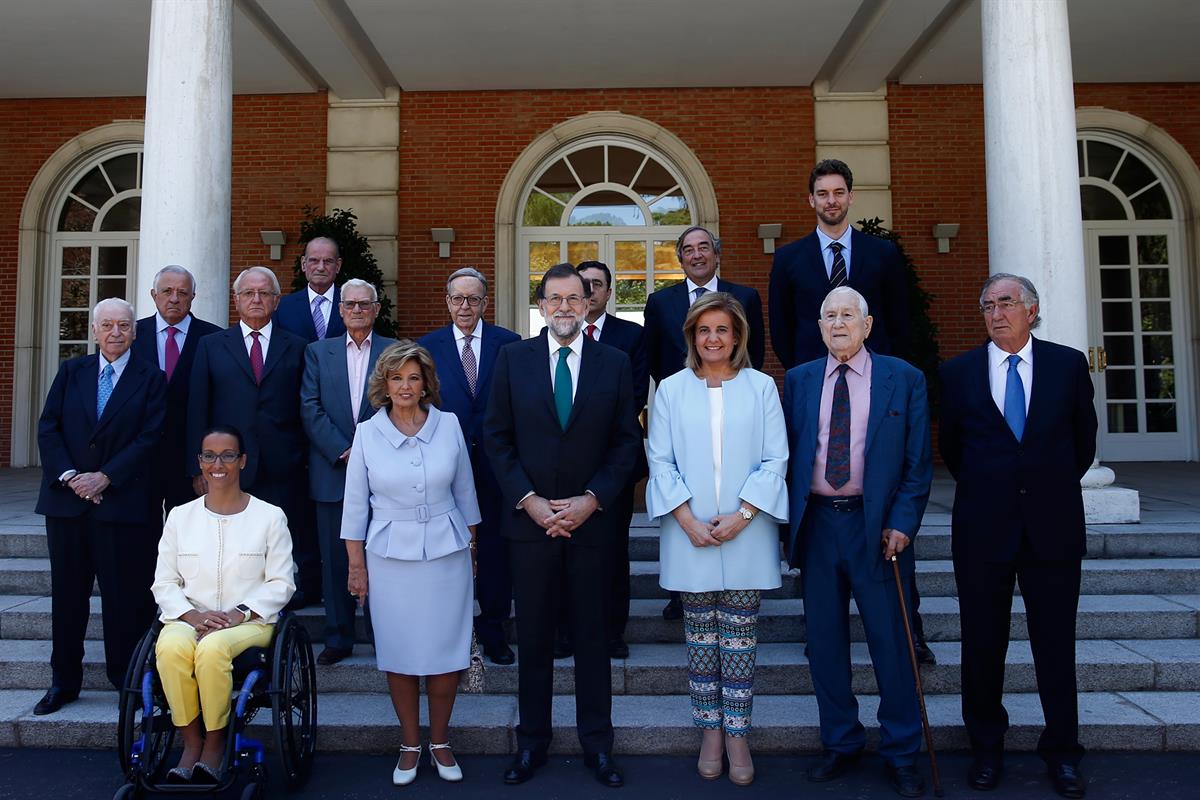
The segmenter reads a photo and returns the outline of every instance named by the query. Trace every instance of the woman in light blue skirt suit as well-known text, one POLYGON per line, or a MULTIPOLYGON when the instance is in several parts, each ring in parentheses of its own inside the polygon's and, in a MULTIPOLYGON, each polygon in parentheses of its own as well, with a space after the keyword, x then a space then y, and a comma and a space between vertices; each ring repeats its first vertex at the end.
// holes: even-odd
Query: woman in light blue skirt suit
POLYGON ((728 293, 712 292, 694 302, 684 323, 688 368, 665 379, 658 387, 650 419, 648 449, 650 475, 646 496, 648 515, 660 520, 660 582, 663 588, 682 593, 688 654, 689 684, 695 725, 704 731, 697 769, 704 778, 718 778, 723 772, 722 754, 728 755, 731 781, 744 785, 753 781, 753 766, 746 738, 750 725, 757 638, 756 626, 762 591, 781 587, 781 568, 778 525, 787 520, 788 498, 785 480, 788 453, 785 423, 774 379, 751 368, 747 352, 748 325, 741 305, 728 293))
POLYGON ((347 467, 341 538, 346 541, 349 562, 348 589, 362 603, 369 594, 378 668, 386 673, 391 698, 402 729, 403 745, 392 779, 397 786, 414 780, 421 750, 419 734, 419 677, 425 676, 429 710, 431 762, 444 780, 459 781, 463 775, 449 747, 448 726, 461 672, 469 665, 472 624, 475 527, 480 519, 469 454, 456 416, 439 410, 438 380, 433 360, 427 349, 406 341, 389 346, 380 354, 368 384, 368 398, 380 410, 357 428, 347 467))

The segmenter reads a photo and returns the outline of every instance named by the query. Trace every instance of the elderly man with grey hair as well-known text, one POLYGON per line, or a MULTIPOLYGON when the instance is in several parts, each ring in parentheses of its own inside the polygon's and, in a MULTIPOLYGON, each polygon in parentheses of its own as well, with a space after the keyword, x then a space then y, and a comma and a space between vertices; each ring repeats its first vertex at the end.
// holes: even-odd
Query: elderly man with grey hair
MULTIPOLYGON (((241 489, 284 510, 293 542, 293 555, 298 571, 293 607, 315 604, 321 599, 321 571, 313 508, 307 492, 307 445, 300 414, 300 395, 306 341, 272 323, 272 315, 279 303, 280 289, 275 273, 265 267, 253 265, 239 274, 232 285, 239 322, 200 341, 191 375, 187 433, 188 452, 199 453, 203 433, 214 424, 232 425, 241 432, 247 461, 241 473, 241 489)), ((190 463, 190 475, 200 475, 199 463, 194 457, 190 463)))
POLYGON ((159 270, 154 277, 150 294, 157 312, 137 321, 132 351, 134 356, 155 365, 163 372, 167 385, 167 412, 158 461, 155 507, 167 514, 174 507, 192 501, 202 490, 198 478, 193 480, 188 472, 194 457, 185 444, 190 377, 199 342, 202 338, 220 330, 218 326, 194 316, 190 311, 197 290, 194 276, 183 266, 169 265, 159 270))
POLYGON ((52 685, 33 710, 39 715, 52 713, 78 697, 82 682, 83 645, 93 584, 98 579, 101 592, 106 674, 114 687, 119 689, 135 645, 154 619, 155 605, 151 591, 162 517, 153 507, 153 477, 166 411, 166 385, 162 373, 151 363, 132 357, 130 350, 135 334, 134 308, 123 299, 109 298, 96 303, 91 314, 95 353, 63 361, 49 391, 39 422, 38 439, 43 475, 35 512, 45 515, 52 584, 52 685))
POLYGON ((457 416, 469 449, 482 520, 477 528, 477 597, 481 609, 475 624, 477 636, 486 656, 496 664, 512 664, 515 657, 505 639, 503 624, 509 617, 512 601, 511 580, 506 548, 499 534, 502 501, 495 476, 482 448, 482 424, 491 388, 493 370, 500 347, 520 339, 515 332, 483 321, 488 305, 488 283, 486 277, 474 267, 464 267, 449 275, 446 286, 446 303, 451 323, 422 337, 419 341, 433 355, 440 384, 443 411, 449 411, 457 416))

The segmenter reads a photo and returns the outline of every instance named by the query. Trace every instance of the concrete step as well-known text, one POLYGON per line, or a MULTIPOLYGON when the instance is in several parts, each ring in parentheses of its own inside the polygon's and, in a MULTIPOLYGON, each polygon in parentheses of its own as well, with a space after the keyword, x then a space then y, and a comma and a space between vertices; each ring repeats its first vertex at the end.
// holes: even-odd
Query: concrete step
MULTIPOLYGON (((1080 740, 1090 750, 1189 751, 1200 747, 1200 692, 1096 692, 1080 694, 1080 740)), ((117 711, 115 691, 85 691, 78 701, 49 716, 33 717, 32 708, 41 695, 41 690, 0 690, 0 746, 109 749, 114 746, 117 711)), ((689 698, 682 696, 614 696, 612 712, 616 754, 694 755, 699 737, 692 724, 689 698)), ((369 693, 322 695, 319 710, 318 749, 325 751, 396 752, 401 734, 386 692, 369 693)), ((815 752, 820 746, 816 699, 808 695, 768 695, 755 698, 753 745, 755 752, 785 754, 815 752)), ((516 697, 503 695, 459 695, 452 720, 452 736, 457 754, 507 754, 515 749, 516 697)), ((1044 721, 1037 694, 1017 693, 1005 696, 1011 726, 1005 741, 1008 750, 1034 750, 1044 721)), ((955 694, 930 695, 926 707, 938 749, 965 749, 968 745, 961 719, 961 698, 955 694)), ((554 701, 552 753, 578 753, 573 696, 561 696, 554 701)), ((876 724, 877 696, 860 695, 860 718, 868 729, 868 748, 875 749, 878 740, 876 724)), ((269 731, 270 717, 261 713, 251 729, 262 735, 269 731)), ((464 761, 464 770, 472 777, 470 761, 464 761)))
MULTIPOLYGON (((1077 674, 1079 691, 1184 691, 1200 687, 1200 639, 1180 640, 1088 640, 1077 642, 1077 674)), ((683 644, 633 644, 629 658, 611 662, 613 695, 680 695, 688 692, 686 652, 683 644)), ((759 646, 755 679, 755 695, 812 694, 813 688, 803 644, 764 643, 759 646)), ((0 686, 11 689, 43 689, 49 686, 51 643, 39 640, 0 640, 0 686)), ((318 667, 318 683, 323 694, 386 691, 386 681, 375 665, 373 648, 363 644, 353 656, 332 667, 318 667)), ((960 692, 961 647, 957 642, 932 643, 939 664, 922 667, 923 686, 928 695, 960 692)), ((1017 641, 1010 646, 1004 689, 1011 692, 1035 692, 1037 688, 1029 642, 1017 641)), ((867 646, 857 642, 850 648, 854 691, 869 694, 878 691, 867 646)), ((90 641, 85 644, 85 689, 107 689, 102 642, 90 641)), ((490 694, 515 694, 517 690, 517 666, 497 666, 488 662, 485 673, 485 691, 490 694)), ((555 662, 555 694, 570 694, 574 691, 573 658, 555 662)))
MULTIPOLYGON (((1080 599, 1077 627, 1077 639, 1187 639, 1200 636, 1200 595, 1120 595, 1084 595, 1080 599)), ((51 600, 45 596, 13 595, 0 596, 0 639, 50 639, 51 635, 51 600)), ((674 643, 682 641, 682 622, 662 620, 661 611, 665 601, 659 599, 633 599, 625 638, 632 643, 674 643)), ((806 638, 802 599, 765 599, 759 619, 759 642, 800 642, 806 638)), ((928 641, 956 641, 961 637, 957 598, 949 597, 923 597, 920 609, 928 641)), ((324 610, 317 606, 296 612, 316 642, 323 641, 324 610)), ((1020 596, 1013 597, 1011 635, 1014 640, 1028 639, 1024 602, 1020 596)), ((100 598, 93 596, 87 635, 91 640, 101 638, 100 598)), ((866 641, 855 604, 851 603, 851 640, 866 641)), ((362 614, 358 618, 358 641, 369 642, 362 614)))

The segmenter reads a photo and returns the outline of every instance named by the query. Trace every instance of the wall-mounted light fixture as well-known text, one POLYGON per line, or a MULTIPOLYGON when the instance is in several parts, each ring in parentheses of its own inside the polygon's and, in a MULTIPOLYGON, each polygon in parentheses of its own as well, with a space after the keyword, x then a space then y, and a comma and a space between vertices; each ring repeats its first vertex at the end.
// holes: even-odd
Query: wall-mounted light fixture
POLYGON ((775 251, 775 240, 782 237, 782 224, 763 224, 758 226, 758 236, 763 242, 763 254, 773 254, 775 251))
POLYGON ((937 253, 949 253, 951 248, 950 245, 950 240, 957 237, 960 226, 959 224, 946 224, 934 224, 932 228, 932 235, 937 241, 937 253))
POLYGON ((269 258, 272 260, 281 260, 282 254, 282 247, 285 243, 286 239, 284 231, 278 230, 260 230, 261 239, 263 244, 270 247, 270 253, 269 258))
POLYGON ((440 258, 449 258, 451 255, 451 243, 455 241, 455 232, 453 228, 431 228, 431 237, 433 242, 438 243, 439 249, 438 253, 440 258))

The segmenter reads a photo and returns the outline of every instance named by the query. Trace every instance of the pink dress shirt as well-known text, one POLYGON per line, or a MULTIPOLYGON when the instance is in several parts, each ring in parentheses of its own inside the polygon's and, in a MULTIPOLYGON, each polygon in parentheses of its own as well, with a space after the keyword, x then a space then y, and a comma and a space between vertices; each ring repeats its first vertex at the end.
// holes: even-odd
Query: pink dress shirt
POLYGON ((849 395, 851 420, 850 431, 850 479, 839 489, 835 489, 825 479, 825 475, 834 387, 837 380, 839 362, 831 355, 827 356, 825 377, 823 381, 818 420, 818 437, 810 489, 811 493, 826 496, 854 496, 863 494, 863 487, 865 442, 870 408, 871 361, 867 348, 863 347, 847 362, 850 368, 845 374, 849 395))
POLYGON ((372 339, 369 333, 360 346, 356 344, 348 332, 346 338, 347 367, 351 406, 351 411, 356 423, 365 386, 372 343, 372 339))

